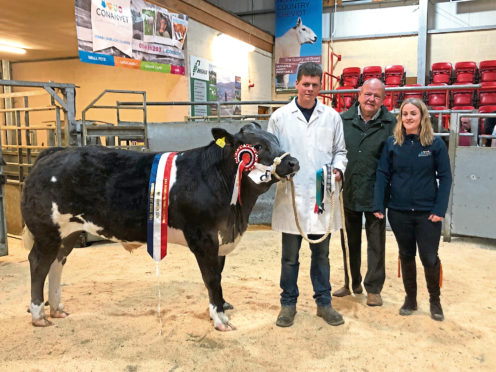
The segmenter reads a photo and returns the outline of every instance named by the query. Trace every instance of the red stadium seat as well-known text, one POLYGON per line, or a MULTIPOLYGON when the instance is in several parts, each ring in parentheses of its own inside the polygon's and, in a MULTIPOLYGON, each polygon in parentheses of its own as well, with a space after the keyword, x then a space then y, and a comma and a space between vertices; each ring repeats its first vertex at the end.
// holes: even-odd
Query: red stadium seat
POLYGON ((404 85, 405 81, 405 74, 404 67, 401 65, 390 65, 385 68, 384 79, 385 84, 391 86, 400 86, 404 85))
MULTIPOLYGON (((448 106, 447 96, 447 90, 430 90, 426 92, 427 98, 427 105, 432 106, 448 106)), ((429 86, 445 86, 448 84, 442 83, 434 83, 432 84, 427 85, 429 86)))
POLYGON ((475 107, 473 106, 454 106, 450 109, 454 111, 457 110, 471 110, 471 111, 475 110, 475 107))
MULTIPOLYGON (((422 91, 416 91, 412 90, 410 91, 406 91, 402 92, 403 101, 404 100, 410 98, 417 98, 421 100, 424 100, 424 95, 422 91)), ((417 84, 406 84, 408 85, 404 85, 404 87, 420 87, 423 85, 417 84)))
POLYGON ((481 87, 478 92, 478 98, 479 106, 496 105, 496 82, 483 82, 482 84, 481 82, 481 87))
MULTIPOLYGON (((479 113, 491 113, 496 111, 496 105, 488 105, 486 106, 480 106, 478 110, 479 113)), ((484 128, 485 118, 480 118, 479 121, 479 133, 482 134, 487 134, 485 133, 484 132, 484 128)), ((490 134, 492 133, 487 133, 490 134)))
POLYGON ((476 63, 471 61, 465 62, 459 62, 455 64, 455 68, 454 70, 456 83, 461 83, 470 84, 475 83, 477 75, 477 67, 476 63))
MULTIPOLYGON (((334 94, 333 103, 334 107, 338 112, 342 112, 348 110, 355 101, 357 97, 357 93, 351 92, 349 93, 338 93, 334 94)), ((354 87, 348 86, 345 86, 341 87, 336 88, 339 90, 350 89, 354 89, 354 87)))
POLYGON ((480 82, 491 82, 496 81, 496 60, 488 60, 484 61, 479 62, 479 68, 480 82))
POLYGON ((382 78, 382 67, 380 66, 367 66, 363 68, 362 77, 362 83, 371 78, 376 78, 380 80, 384 80, 382 78))
MULTIPOLYGON (((448 114, 443 114, 442 117, 442 125, 444 128, 449 130, 450 124, 449 126, 450 120, 450 115, 448 114)), ((446 110, 449 109, 445 106, 434 106, 433 105, 432 110, 446 110)), ((437 128, 437 123, 433 123, 435 122, 431 123, 433 124, 434 128, 437 128)), ((438 118, 439 116, 439 114, 435 114, 435 117, 438 118)))
MULTIPOLYGON (((394 92, 386 92, 383 104, 389 111, 393 110, 397 105, 400 99, 400 92, 396 91, 394 92)), ((399 86, 397 85, 386 85, 386 88, 397 87, 399 86)))
MULTIPOLYGON (((458 90, 452 90, 451 92, 452 106, 470 106, 474 105, 475 93, 475 89, 462 89, 458 90)), ((463 85, 468 84, 463 82, 461 83, 455 83, 453 84, 454 86, 459 85, 463 85)))
POLYGON ((449 84, 451 83, 452 65, 451 63, 447 62, 439 62, 441 63, 436 63, 432 64, 432 65, 430 73, 430 79, 431 83, 442 83, 449 84))
POLYGON ((350 86, 354 88, 358 87, 360 83, 361 71, 359 67, 349 67, 343 69, 340 80, 340 85, 343 86, 350 86))

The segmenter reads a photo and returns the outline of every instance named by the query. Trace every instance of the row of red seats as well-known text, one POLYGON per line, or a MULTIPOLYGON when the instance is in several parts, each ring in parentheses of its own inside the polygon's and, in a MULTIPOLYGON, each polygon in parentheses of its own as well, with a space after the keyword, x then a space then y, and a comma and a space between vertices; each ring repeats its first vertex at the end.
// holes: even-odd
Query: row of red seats
POLYGON ((471 61, 457 62, 454 69, 450 62, 441 62, 432 64, 429 74, 429 81, 432 83, 443 83, 447 84, 458 83, 471 84, 475 83, 496 82, 496 60, 488 60, 479 62, 479 66, 477 66, 476 62, 471 61))
POLYGON ((387 85, 398 86, 402 86, 405 84, 406 76, 404 67, 401 65, 390 65, 385 68, 384 73, 381 66, 367 66, 363 68, 363 73, 359 67, 349 67, 343 69, 340 79, 340 86, 345 87, 357 88, 370 78, 377 78, 383 81, 387 85))
MULTIPOLYGON (((446 84, 459 83, 471 84, 479 82, 492 82, 496 81, 496 60, 487 60, 480 62, 478 67, 476 62, 470 61, 456 62, 454 70, 451 62, 440 62, 432 64, 429 74, 429 83, 444 83, 446 84)), ((381 80, 388 86, 404 86, 406 78, 404 66, 400 65, 391 65, 384 68, 384 73, 381 66, 365 66, 361 72, 360 67, 348 67, 343 69, 340 79, 340 86, 344 86, 356 88, 361 85, 368 79, 373 78, 377 78, 381 80)))
MULTIPOLYGON (((496 82, 483 82, 480 89, 463 89, 447 91, 448 90, 411 91, 397 92, 387 92, 385 97, 384 104, 389 110, 399 107, 400 103, 405 99, 410 98, 418 98, 422 100, 429 106, 442 106, 448 108, 463 106, 482 107, 480 106, 496 105, 496 82)), ((357 93, 341 93, 334 95, 333 104, 335 109, 339 112, 347 110, 357 98, 357 93)), ((432 83, 427 86, 446 86, 446 83, 432 83)), ((338 90, 353 89, 351 86, 338 87, 338 90)), ((404 85, 408 87, 422 86, 418 84, 404 85)), ((466 83, 455 83, 454 86, 468 84, 466 83)))

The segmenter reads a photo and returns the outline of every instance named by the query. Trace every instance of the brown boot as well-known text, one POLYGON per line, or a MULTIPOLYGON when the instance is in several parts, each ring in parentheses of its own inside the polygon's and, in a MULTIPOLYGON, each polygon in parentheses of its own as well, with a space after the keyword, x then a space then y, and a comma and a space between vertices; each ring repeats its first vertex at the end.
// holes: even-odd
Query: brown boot
POLYGON ((380 293, 375 294, 373 293, 367 293, 367 305, 370 306, 382 306, 383 304, 383 302, 380 293))
POLYGON ((296 312, 296 306, 282 306, 279 314, 277 318, 276 325, 280 327, 288 327, 293 325, 296 312))
POLYGON ((348 287, 344 286, 343 287, 335 291, 332 295, 336 297, 344 297, 352 294, 348 287))

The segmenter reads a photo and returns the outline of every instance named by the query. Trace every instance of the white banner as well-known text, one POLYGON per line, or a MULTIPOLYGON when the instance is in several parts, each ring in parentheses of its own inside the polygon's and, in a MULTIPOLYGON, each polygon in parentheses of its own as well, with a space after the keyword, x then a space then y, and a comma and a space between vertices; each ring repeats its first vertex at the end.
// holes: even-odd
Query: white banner
POLYGON ((93 33, 93 51, 99 51, 111 47, 115 47, 130 57, 132 56, 132 43, 133 27, 130 0, 114 0, 110 1, 102 0, 92 0, 91 5, 91 21, 93 33))

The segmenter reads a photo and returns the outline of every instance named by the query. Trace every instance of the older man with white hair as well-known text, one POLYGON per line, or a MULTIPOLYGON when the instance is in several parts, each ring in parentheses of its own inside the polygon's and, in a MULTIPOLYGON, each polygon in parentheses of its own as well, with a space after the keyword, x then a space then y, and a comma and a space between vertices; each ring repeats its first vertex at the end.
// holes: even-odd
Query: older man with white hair
POLYGON ((385 87, 382 81, 374 78, 366 81, 360 89, 358 100, 349 110, 341 114, 344 134, 347 151, 348 163, 344 177, 343 194, 346 230, 349 244, 349 255, 351 275, 351 289, 345 263, 345 285, 332 294, 338 297, 350 295, 352 289, 355 294, 363 293, 362 278, 360 271, 361 256, 362 219, 365 214, 365 227, 367 239, 367 272, 363 283, 367 292, 367 305, 372 306, 382 306, 381 292, 385 279, 385 220, 376 218, 373 213, 373 199, 377 165, 385 139, 392 135, 396 120, 395 116, 389 112, 383 104, 385 96, 385 87))

